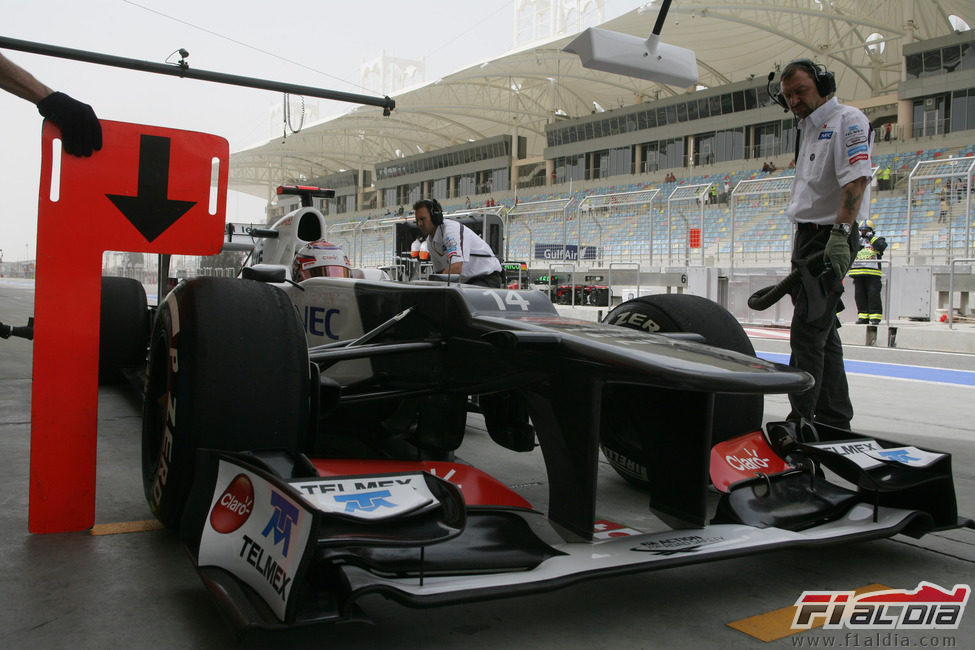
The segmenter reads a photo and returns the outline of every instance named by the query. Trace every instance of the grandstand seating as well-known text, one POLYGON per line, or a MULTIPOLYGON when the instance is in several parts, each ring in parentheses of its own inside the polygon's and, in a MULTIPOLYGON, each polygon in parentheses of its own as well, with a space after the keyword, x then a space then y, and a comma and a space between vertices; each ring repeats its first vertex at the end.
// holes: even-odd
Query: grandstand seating
MULTIPOLYGON (((730 173, 694 175, 671 182, 637 182, 569 191, 561 186, 532 195, 518 197, 518 204, 570 199, 566 212, 565 234, 569 245, 599 246, 601 262, 640 261, 655 264, 694 264, 701 259, 701 251, 688 249, 688 228, 700 228, 701 206, 692 199, 672 203, 669 233, 666 201, 676 187, 715 183, 721 195, 725 181, 734 188, 740 181, 792 175, 788 169, 767 173, 751 168, 730 173), (588 214, 577 211, 586 196, 634 192, 659 189, 653 204, 637 203, 601 208, 594 206, 588 214)), ((793 230, 785 214, 786 195, 741 196, 732 207, 731 200, 703 206, 704 226, 701 238, 704 257, 715 263, 729 260, 731 251, 732 211, 734 215, 735 259, 742 262, 783 261, 789 257, 793 230)), ((886 237, 893 252, 904 249, 908 238, 908 203, 905 181, 917 162, 942 158, 975 156, 975 145, 967 145, 952 153, 942 148, 876 155, 873 163, 881 168, 888 166, 900 181, 893 191, 873 191, 869 214, 879 235, 886 237)), ((923 187, 915 189, 915 204, 911 209, 911 225, 915 239, 913 250, 940 250, 965 231, 964 204, 952 200, 950 219, 939 224, 941 178, 923 187)), ((513 217, 506 232, 508 255, 513 259, 531 259, 532 243, 562 243, 563 228, 561 212, 513 217)), ((394 255, 387 237, 362 237, 356 257, 366 266, 388 263, 394 255)), ((444 201, 445 213, 463 211, 466 206, 459 201, 444 201)), ((514 208, 515 198, 498 198, 496 205, 514 208)))

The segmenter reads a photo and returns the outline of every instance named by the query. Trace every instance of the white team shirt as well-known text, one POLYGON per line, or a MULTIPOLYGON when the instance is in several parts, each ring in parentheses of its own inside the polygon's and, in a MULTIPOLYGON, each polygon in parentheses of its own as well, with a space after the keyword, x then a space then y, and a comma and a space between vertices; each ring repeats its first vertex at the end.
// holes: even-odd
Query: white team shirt
MULTIPOLYGON (((868 118, 858 109, 840 104, 832 97, 799 123, 801 141, 787 214, 793 223, 834 224, 840 208, 843 186, 861 177, 871 178, 871 137, 868 118)), ((858 222, 863 222, 869 217, 870 187, 869 182, 864 191, 857 217, 858 222)))
POLYGON ((445 273, 450 264, 463 261, 460 277, 460 282, 465 282, 471 278, 501 271, 501 266, 490 246, 469 228, 456 221, 445 219, 429 238, 429 250, 435 273, 445 273))

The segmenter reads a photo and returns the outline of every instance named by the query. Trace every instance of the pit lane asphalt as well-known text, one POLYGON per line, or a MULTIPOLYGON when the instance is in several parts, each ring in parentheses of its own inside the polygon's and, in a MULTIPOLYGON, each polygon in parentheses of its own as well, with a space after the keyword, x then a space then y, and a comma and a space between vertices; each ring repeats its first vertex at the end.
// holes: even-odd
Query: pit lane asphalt
MULTIPOLYGON (((547 594, 422 610, 410 609, 373 595, 362 602, 375 625, 351 624, 290 630, 280 633, 251 632, 238 642, 201 583, 180 544, 166 531, 94 536, 84 533, 29 535, 27 528, 32 343, 20 339, 0 340, 0 559, 0 647, 7 648, 194 648, 307 646, 339 648, 470 647, 603 648, 698 648, 810 647, 813 640, 834 638, 837 648, 846 643, 846 631, 813 630, 766 644, 729 627, 727 623, 792 605, 806 589, 853 589, 873 582, 912 590, 922 579, 944 587, 975 582, 975 532, 963 530, 932 534, 918 540, 902 537, 848 545, 786 551, 586 582, 547 594)), ((975 515, 975 386, 851 373, 850 384, 856 410, 854 430, 952 453, 960 515, 975 515)), ((100 391, 96 524, 151 519, 142 495, 140 468, 140 422, 138 401, 124 390, 109 388, 100 391)), ((490 472, 537 504, 547 499, 540 452, 519 455, 491 444, 478 417, 470 416, 468 435, 458 456, 490 472)), ((604 462, 600 469, 598 515, 642 529, 661 526, 645 509, 646 496, 627 487, 604 462)), ((847 359, 975 371, 975 357, 846 346, 847 359)), ((33 285, 0 279, 0 321, 21 325, 32 312, 33 285)), ((975 613, 967 613, 959 630, 936 632, 943 646, 953 638, 957 648, 973 647, 975 613)), ((784 395, 766 399, 766 420, 782 419, 789 409, 784 395)), ((756 350, 773 354, 787 352, 786 342, 755 340, 756 350)), ((936 633, 899 631, 897 641, 918 644, 936 633)), ((60 489, 71 492, 72 476, 64 476, 60 489)))

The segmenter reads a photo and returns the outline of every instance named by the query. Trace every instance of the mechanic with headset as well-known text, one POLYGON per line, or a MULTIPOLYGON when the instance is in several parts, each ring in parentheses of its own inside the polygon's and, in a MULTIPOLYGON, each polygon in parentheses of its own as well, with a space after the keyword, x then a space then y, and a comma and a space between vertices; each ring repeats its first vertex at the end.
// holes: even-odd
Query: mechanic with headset
POLYGON ((792 294, 794 309, 790 335, 792 355, 790 364, 812 374, 816 384, 806 391, 790 394, 791 412, 788 419, 822 423, 848 430, 853 415, 836 313, 841 310, 842 278, 846 275, 859 244, 856 222, 866 218, 870 199, 871 157, 871 133, 868 119, 860 110, 840 104, 832 95, 836 89, 834 74, 807 58, 790 62, 782 71, 780 93, 771 92, 773 99, 798 119, 797 147, 794 179, 787 214, 796 227, 791 266, 809 275, 818 267, 818 283, 800 284, 792 294))
POLYGON ((488 244, 466 226, 456 221, 444 219, 441 205, 434 199, 424 199, 414 203, 415 220, 428 246, 435 273, 459 274, 461 283, 471 284, 495 288, 503 288, 504 282, 501 264, 488 244))
POLYGON ((77 156, 91 156, 92 151, 102 149, 102 133, 100 124, 91 106, 78 101, 63 93, 53 91, 35 78, 28 72, 0 54, 0 88, 35 104, 43 117, 50 120, 61 128, 63 148, 67 153, 77 156))
POLYGON ((854 281, 855 295, 858 314, 857 323, 878 325, 882 318, 882 277, 880 261, 887 246, 886 238, 875 235, 872 221, 868 220, 860 225, 860 249, 853 262, 849 274, 854 281))

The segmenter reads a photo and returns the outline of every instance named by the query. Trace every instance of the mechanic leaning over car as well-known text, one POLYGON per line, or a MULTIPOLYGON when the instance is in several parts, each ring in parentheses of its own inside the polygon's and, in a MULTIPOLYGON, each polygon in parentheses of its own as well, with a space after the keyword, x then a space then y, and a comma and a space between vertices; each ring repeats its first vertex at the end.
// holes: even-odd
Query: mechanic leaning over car
POLYGON ((62 132, 62 141, 64 149, 67 153, 77 156, 91 156, 92 151, 102 149, 102 133, 100 123, 91 106, 78 101, 63 93, 53 91, 35 78, 28 72, 0 54, 0 88, 36 105, 41 115, 59 126, 62 132))
POLYGON ((871 132, 868 118, 858 109, 840 104, 832 95, 836 89, 834 75, 823 66, 807 59, 790 62, 782 72, 780 93, 772 97, 798 119, 797 148, 794 179, 787 214, 796 227, 791 268, 822 269, 817 284, 800 284, 792 293, 794 308, 790 337, 792 355, 790 364, 812 374, 816 384, 806 391, 790 394, 791 412, 788 419, 823 423, 848 430, 853 412, 844 365, 837 312, 841 311, 842 279, 847 273, 859 244, 856 222, 866 218, 870 200, 871 156, 871 132), (820 308, 812 309, 814 302, 809 293, 814 286, 820 289, 815 297, 820 308))
POLYGON ((428 246, 435 273, 459 274, 462 283, 484 286, 494 288, 503 288, 504 281, 501 264, 488 244, 466 226, 456 221, 444 219, 441 205, 434 199, 424 199, 414 203, 415 220, 428 246))

